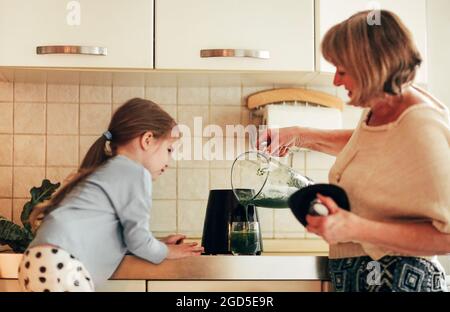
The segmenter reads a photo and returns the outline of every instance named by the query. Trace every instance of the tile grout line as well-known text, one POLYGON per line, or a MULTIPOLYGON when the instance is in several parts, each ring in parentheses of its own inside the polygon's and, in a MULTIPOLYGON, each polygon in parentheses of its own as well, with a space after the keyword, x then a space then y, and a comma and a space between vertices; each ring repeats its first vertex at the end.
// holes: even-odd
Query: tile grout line
MULTIPOLYGON (((179 219, 179 210, 180 208, 178 204, 179 202, 179 163, 180 162, 176 161, 176 168, 175 189, 176 196, 175 209, 175 219, 176 225, 175 229, 178 234, 180 232, 179 219)), ((179 117, 179 87, 177 82, 176 91, 176 97, 175 101, 176 103, 177 121, 179 117)))
POLYGON ((45 88, 45 102, 44 106, 45 132, 45 140, 44 145, 45 143, 44 162, 44 175, 46 179, 48 174, 47 170, 48 160, 48 115, 47 117, 48 111, 48 83, 47 78, 48 80, 48 75, 46 75, 45 88))
POLYGON ((14 176, 15 156, 15 127, 14 123, 15 115, 15 80, 13 77, 13 86, 12 111, 12 133, 13 140, 12 153, 12 157, 11 178, 11 182, 10 180, 11 186, 11 212, 10 210, 11 221, 14 221, 14 176))
POLYGON ((78 166, 77 170, 80 167, 82 159, 81 158, 81 80, 79 75, 78 86, 78 122, 77 126, 78 142, 78 166))

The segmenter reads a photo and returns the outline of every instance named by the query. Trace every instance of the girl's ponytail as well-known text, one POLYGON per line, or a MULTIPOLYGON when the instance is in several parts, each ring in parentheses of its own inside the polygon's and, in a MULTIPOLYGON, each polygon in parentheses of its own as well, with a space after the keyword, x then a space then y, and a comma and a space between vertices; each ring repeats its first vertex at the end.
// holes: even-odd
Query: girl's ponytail
POLYGON ((97 168, 109 159, 113 155, 108 151, 106 150, 107 146, 107 142, 109 141, 106 136, 111 132, 107 131, 92 144, 84 158, 79 168, 82 169, 97 168))

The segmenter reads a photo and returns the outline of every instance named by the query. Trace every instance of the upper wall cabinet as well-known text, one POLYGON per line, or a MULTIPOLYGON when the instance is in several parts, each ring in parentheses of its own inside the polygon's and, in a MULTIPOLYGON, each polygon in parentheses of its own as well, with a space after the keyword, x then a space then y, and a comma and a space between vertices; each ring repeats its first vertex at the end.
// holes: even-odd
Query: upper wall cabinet
POLYGON ((313 0, 244 0, 213 1, 209 0, 155 0, 156 21, 155 26, 155 69, 262 70, 301 71, 314 71, 314 9, 313 0))
POLYGON ((76 1, 60 0, 0 0, 0 66, 30 66, 63 67, 151 68, 153 68, 153 0, 80 0, 76 1))
POLYGON ((418 82, 423 83, 427 83, 427 33, 426 10, 426 0, 416 0, 412 1, 408 0, 377 0, 376 2, 367 0, 316 0, 316 20, 317 62, 318 66, 317 70, 321 72, 335 72, 334 66, 325 61, 321 55, 320 48, 320 44, 326 32, 334 25, 346 19, 355 13, 360 11, 377 8, 377 3, 379 9, 384 9, 392 11, 399 15, 414 36, 414 40, 420 51, 424 60, 416 80, 418 82))

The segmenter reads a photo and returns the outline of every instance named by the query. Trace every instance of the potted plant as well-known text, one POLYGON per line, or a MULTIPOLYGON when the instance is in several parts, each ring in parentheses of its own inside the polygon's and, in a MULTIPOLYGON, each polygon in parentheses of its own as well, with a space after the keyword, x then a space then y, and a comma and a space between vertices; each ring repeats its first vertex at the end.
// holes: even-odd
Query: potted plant
POLYGON ((23 226, 14 223, 1 216, 0 217, 0 245, 8 245, 14 252, 21 253, 25 251, 33 239, 34 235, 29 219, 31 212, 36 205, 46 200, 50 199, 52 195, 60 185, 60 183, 53 184, 48 179, 44 179, 40 187, 34 187, 30 189, 31 199, 24 206, 21 215, 21 222, 23 226))

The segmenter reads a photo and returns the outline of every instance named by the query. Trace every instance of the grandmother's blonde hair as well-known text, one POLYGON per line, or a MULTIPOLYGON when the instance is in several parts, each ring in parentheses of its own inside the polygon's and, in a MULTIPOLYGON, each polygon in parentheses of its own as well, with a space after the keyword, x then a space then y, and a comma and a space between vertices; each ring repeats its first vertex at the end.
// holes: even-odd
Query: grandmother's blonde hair
POLYGON ((370 25, 368 18, 373 11, 363 11, 355 14, 346 20, 332 27, 325 35, 321 47, 324 58, 336 66, 343 66, 348 74, 352 77, 356 85, 350 104, 362 106, 366 106, 372 99, 386 95, 384 94, 398 95, 402 94, 402 86, 413 81, 417 70, 423 60, 412 39, 412 35, 397 15, 389 11, 380 10, 380 24, 370 25))

